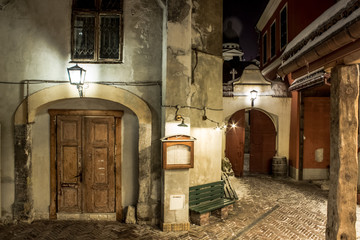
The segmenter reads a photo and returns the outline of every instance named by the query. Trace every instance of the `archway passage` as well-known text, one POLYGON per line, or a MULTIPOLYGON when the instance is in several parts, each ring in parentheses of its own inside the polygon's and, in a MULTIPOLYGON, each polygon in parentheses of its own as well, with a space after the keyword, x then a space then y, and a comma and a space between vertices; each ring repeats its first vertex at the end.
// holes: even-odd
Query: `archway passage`
POLYGON ((249 172, 254 173, 271 174, 272 159, 276 152, 276 131, 273 122, 268 115, 261 111, 253 109, 247 111, 244 109, 234 113, 228 121, 229 129, 226 134, 226 157, 230 159, 235 176, 240 177, 243 175, 244 169, 244 158, 246 141, 250 140, 250 147, 249 172), (250 137, 245 137, 246 133, 245 129, 247 125, 250 127, 250 137), (231 127, 232 124, 236 124, 236 127, 231 127), (246 116, 248 114, 248 119, 246 116))
MULTIPOLYGON (((41 90, 29 96, 26 100, 21 103, 16 111, 14 119, 15 128, 20 140, 16 142, 15 147, 17 154, 15 156, 15 167, 16 172, 21 172, 22 176, 17 176, 15 187, 17 190, 15 194, 15 204, 17 207, 14 215, 18 218, 22 218, 27 219, 32 214, 34 197, 30 193, 31 185, 27 183, 32 181, 31 173, 32 169, 32 155, 28 154, 28 150, 32 148, 32 137, 31 127, 35 120, 37 112, 44 106, 50 103, 61 100, 78 98, 78 93, 76 88, 68 84, 64 84, 41 90), (20 142, 23 144, 16 144, 20 142)), ((137 199, 137 219, 144 222, 148 221, 155 212, 149 209, 151 194, 151 178, 152 172, 150 167, 152 158, 151 148, 152 144, 152 114, 148 105, 145 101, 129 91, 120 88, 95 84, 90 84, 86 91, 86 98, 107 100, 115 103, 119 103, 133 112, 137 117, 139 126, 138 149, 138 172, 143 173, 138 178, 138 185, 139 187, 137 199)), ((49 218, 56 216, 56 208, 50 206, 49 218)), ((56 206, 56 191, 52 197, 51 206, 56 206)), ((49 170, 53 172, 52 176, 56 176, 55 166, 49 170)), ((56 184, 56 179, 50 179, 50 184, 56 184)), ((117 214, 116 218, 121 221, 121 214, 117 214)), ((116 134, 116 138, 121 138, 121 134, 116 134)), ((116 202, 115 202, 116 206, 122 206, 116 202)), ((116 209, 116 214, 121 212, 116 209)), ((115 171, 121 170, 117 167, 115 171)), ((121 200, 121 198, 117 198, 116 201, 121 200)), ((56 136, 54 132, 52 135, 56 136)))

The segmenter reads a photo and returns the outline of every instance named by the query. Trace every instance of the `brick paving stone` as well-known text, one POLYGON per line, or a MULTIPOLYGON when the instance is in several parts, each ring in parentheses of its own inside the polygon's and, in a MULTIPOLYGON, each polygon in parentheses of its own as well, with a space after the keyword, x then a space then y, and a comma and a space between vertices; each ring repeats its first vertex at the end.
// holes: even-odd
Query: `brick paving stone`
MULTIPOLYGON (((230 177, 230 180, 237 192, 239 199, 235 204, 227 219, 223 220, 213 215, 210 216, 208 225, 203 226, 191 225, 189 232, 174 232, 166 233, 161 231, 158 227, 107 221, 36 221, 32 223, 0 224, 0 239, 51 239, 139 239, 150 240, 154 239, 215 240, 219 239, 260 240, 286 240, 290 239, 307 240, 325 240, 327 196, 328 192, 317 185, 304 181, 296 181, 289 178, 283 179, 260 175, 250 175, 242 178, 230 177)), ((360 208, 357 206, 357 215, 360 220, 360 208)), ((360 221, 357 221, 357 229, 360 230, 360 221)), ((359 233, 357 239, 360 239, 359 233)))

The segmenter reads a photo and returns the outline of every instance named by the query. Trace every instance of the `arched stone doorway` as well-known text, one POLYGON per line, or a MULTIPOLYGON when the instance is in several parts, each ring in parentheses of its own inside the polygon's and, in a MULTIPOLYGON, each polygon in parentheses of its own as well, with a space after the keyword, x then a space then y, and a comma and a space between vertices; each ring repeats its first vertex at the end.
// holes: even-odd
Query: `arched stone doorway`
POLYGON ((276 152, 276 130, 273 121, 268 114, 258 109, 250 109, 243 109, 236 112, 231 116, 228 122, 229 129, 226 133, 226 150, 225 154, 232 164, 235 175, 239 177, 243 176, 244 170, 244 164, 247 166, 245 170, 251 173, 271 174, 271 169, 272 159, 276 152), (246 163, 246 157, 248 153, 249 155, 248 163, 246 163), (233 123, 237 126, 232 127, 233 123))
MULTIPOLYGON (((22 134, 17 134, 18 138, 15 147, 15 169, 16 173, 15 206, 14 214, 16 218, 24 219, 33 217, 32 185, 27 183, 32 180, 31 171, 32 157, 29 153, 32 149, 32 126, 36 119, 37 113, 41 108, 47 104, 62 100, 79 98, 76 88, 70 85, 59 85, 54 87, 44 89, 31 95, 21 103, 15 113, 14 124, 15 122, 15 131, 22 134)), ((153 214, 150 210, 153 207, 150 201, 151 193, 151 147, 152 125, 152 115, 149 107, 146 102, 134 94, 122 89, 114 87, 94 84, 89 86, 86 90, 86 97, 90 99, 99 99, 119 103, 126 107, 134 113, 138 120, 138 130, 139 134, 138 141, 138 156, 139 176, 138 178, 139 190, 137 205, 137 216, 140 221, 144 221, 151 218, 153 214)))

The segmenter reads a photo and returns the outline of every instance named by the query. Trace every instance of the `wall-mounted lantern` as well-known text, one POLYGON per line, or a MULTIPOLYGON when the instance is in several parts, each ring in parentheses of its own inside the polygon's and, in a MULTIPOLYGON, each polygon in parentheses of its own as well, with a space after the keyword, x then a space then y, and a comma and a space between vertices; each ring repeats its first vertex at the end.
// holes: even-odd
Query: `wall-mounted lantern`
POLYGON ((257 97, 258 92, 256 90, 252 90, 251 92, 250 90, 251 102, 251 107, 254 107, 254 101, 257 97))
POLYGON ((180 115, 176 115, 175 120, 177 121, 181 121, 181 123, 176 126, 183 127, 188 127, 188 125, 186 125, 184 121, 184 117, 183 117, 180 115))
POLYGON ((181 123, 176 126, 183 127, 187 127, 189 126, 185 124, 184 120, 185 120, 183 116, 179 114, 178 115, 178 111, 179 111, 181 107, 178 105, 176 105, 175 120, 177 121, 181 121, 181 123))
POLYGON ((67 68, 69 80, 71 85, 76 85, 78 90, 80 98, 81 97, 83 97, 83 87, 85 80, 86 70, 80 67, 76 64, 75 66, 68 68, 67 68))

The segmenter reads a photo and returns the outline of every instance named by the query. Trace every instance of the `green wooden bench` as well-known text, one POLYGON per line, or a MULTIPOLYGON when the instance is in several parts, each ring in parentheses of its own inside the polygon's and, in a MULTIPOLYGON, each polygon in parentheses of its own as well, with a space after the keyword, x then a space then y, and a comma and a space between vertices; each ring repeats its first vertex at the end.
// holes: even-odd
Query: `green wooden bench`
POLYGON ((204 225, 208 223, 208 219, 212 211, 216 210, 220 210, 220 214, 222 219, 226 218, 228 214, 228 210, 227 206, 231 206, 236 200, 225 198, 224 189, 224 181, 219 181, 211 183, 190 187, 189 190, 189 200, 190 218, 193 223, 200 225, 204 225))

